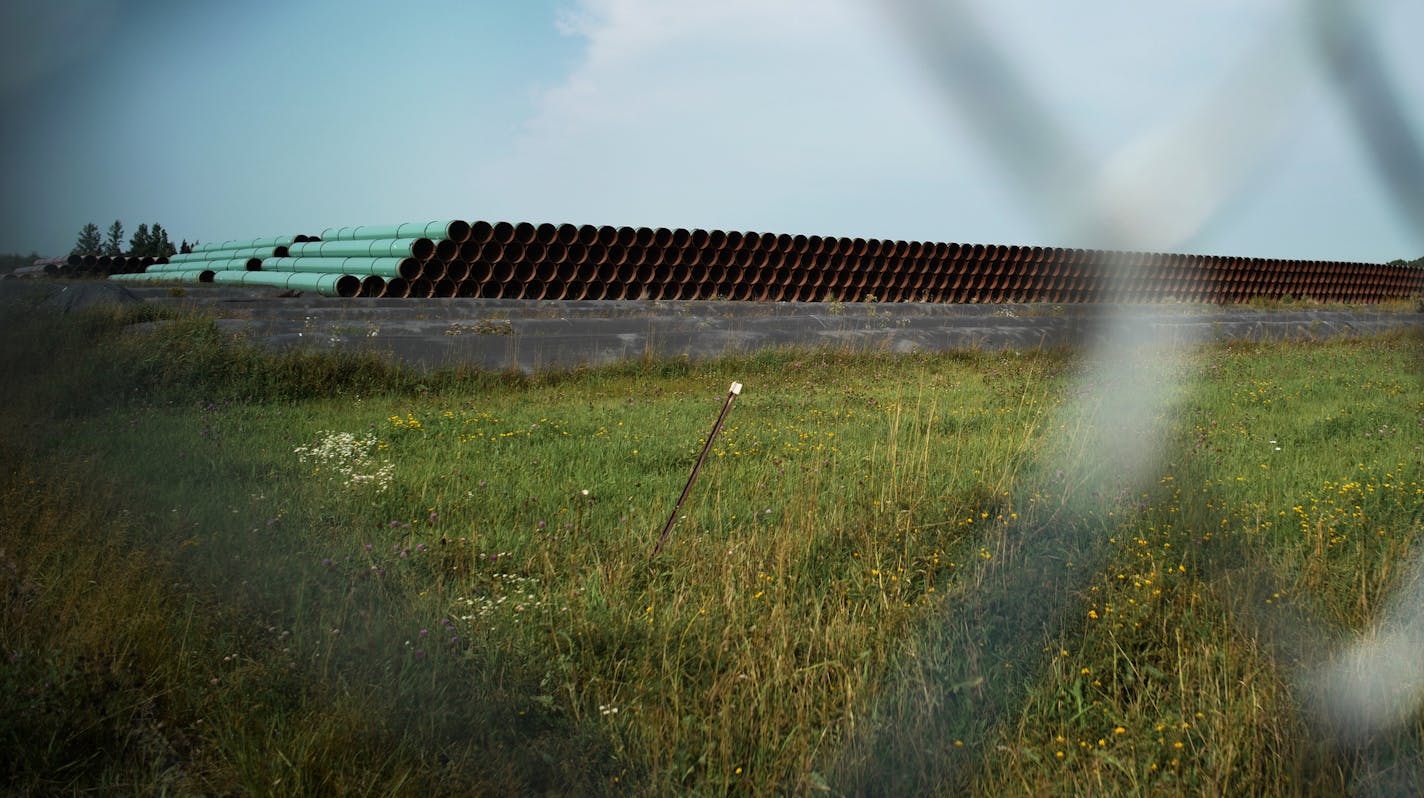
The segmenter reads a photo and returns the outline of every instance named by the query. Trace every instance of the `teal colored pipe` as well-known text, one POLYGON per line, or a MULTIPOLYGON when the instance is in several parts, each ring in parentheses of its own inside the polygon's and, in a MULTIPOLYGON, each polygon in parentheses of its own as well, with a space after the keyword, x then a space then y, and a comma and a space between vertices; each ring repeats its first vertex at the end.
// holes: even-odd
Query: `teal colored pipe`
POLYGON ((385 277, 400 277, 409 280, 418 276, 421 270, 420 264, 415 258, 385 257, 289 257, 285 258, 270 258, 261 262, 262 271, 286 272, 335 273, 358 275, 375 275, 385 277))
POLYGON ((287 255, 287 245, 262 246, 237 249, 217 250, 179 254, 169 257, 169 263, 186 263, 243 258, 261 258, 282 257, 287 255))
POLYGON ((350 240, 311 242, 294 244, 288 248, 288 256, 294 258, 323 257, 370 257, 375 258, 398 257, 412 257, 422 260, 428 259, 435 251, 434 242, 428 238, 411 238, 368 240, 350 240))
POLYGON ((470 225, 466 222, 457 220, 377 226, 353 226, 325 229, 319 237, 324 241, 420 238, 428 238, 434 240, 450 239, 460 243, 469 237, 470 225))
POLYGON ((177 263, 157 264, 147 267, 146 272, 152 273, 159 272, 184 271, 202 268, 217 271, 229 270, 236 271, 257 270, 262 262, 259 257, 199 261, 186 261, 177 263))
POLYGON ((250 273, 247 271, 224 270, 215 272, 211 281, 216 284, 226 284, 241 285, 246 274, 250 273))
POLYGON ((345 274, 256 271, 223 271, 214 273, 211 281, 220 284, 257 285, 317 292, 324 296, 353 297, 359 293, 362 283, 360 276, 345 274))
POLYGON ((230 250, 286 246, 294 242, 295 236, 280 236, 249 239, 241 239, 204 243, 192 248, 192 254, 230 250))
MULTIPOLYGON (((361 280, 358 276, 343 274, 298 273, 289 273, 285 287, 291 289, 314 290, 324 296, 354 297, 360 292, 361 280)), ((255 275, 262 275, 262 272, 248 272, 249 279, 255 275)))
POLYGON ((188 282, 209 282, 215 272, 210 269, 191 269, 189 270, 133 273, 111 275, 109 279, 131 282, 148 282, 165 281, 188 282))

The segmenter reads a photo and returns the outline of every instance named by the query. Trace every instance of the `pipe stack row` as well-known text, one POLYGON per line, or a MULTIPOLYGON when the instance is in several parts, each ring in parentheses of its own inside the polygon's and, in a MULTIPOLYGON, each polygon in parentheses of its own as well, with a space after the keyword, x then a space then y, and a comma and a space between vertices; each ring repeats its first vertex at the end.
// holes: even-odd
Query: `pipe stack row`
POLYGON ((1228 303, 1288 297, 1329 302, 1370 303, 1424 293, 1424 269, 1363 263, 1286 260, 1040 247, 919 242, 710 230, 450 221, 387 226, 330 228, 318 236, 228 241, 205 246, 116 279, 167 279, 294 288, 347 297, 458 297, 539 300, 599 300, 610 299, 982 303, 1005 302, 1165 302, 1228 303))
POLYGON ((115 256, 93 253, 84 255, 73 254, 61 259, 47 259, 37 265, 42 265, 46 274, 59 277, 107 277, 115 275, 141 273, 150 268, 167 262, 166 258, 147 256, 115 256))

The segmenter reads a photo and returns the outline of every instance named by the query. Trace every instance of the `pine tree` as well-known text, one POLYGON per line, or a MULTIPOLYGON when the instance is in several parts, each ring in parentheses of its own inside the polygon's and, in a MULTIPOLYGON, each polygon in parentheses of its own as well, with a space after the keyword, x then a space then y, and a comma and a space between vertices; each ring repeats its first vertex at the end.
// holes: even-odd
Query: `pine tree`
POLYGON ((141 223, 130 240, 129 256, 141 257, 149 254, 152 247, 152 238, 146 223, 141 223))
POLYGON ((161 225, 154 223, 151 228, 150 234, 151 242, 151 251, 147 253, 155 257, 167 257, 176 254, 177 250, 168 237, 167 231, 163 229, 161 225))
POLYGON ((122 248, 124 233, 123 226, 120 220, 116 219, 108 229, 107 237, 105 241, 103 253, 109 256, 119 256, 123 254, 122 248))
POLYGON ((102 251, 103 243, 99 227, 94 223, 90 222, 82 228, 71 254, 85 255, 90 254, 98 254, 102 251))
POLYGON ((179 246, 179 253, 184 254, 191 253, 192 249, 186 239, 183 239, 179 246))

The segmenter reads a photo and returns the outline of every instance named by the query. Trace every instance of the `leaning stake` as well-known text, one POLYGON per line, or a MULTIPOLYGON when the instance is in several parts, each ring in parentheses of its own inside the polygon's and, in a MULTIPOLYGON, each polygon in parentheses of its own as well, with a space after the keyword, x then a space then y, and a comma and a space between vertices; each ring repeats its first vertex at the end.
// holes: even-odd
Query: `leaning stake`
POLYGON ((712 445, 724 422, 726 416, 734 400, 742 388, 741 383, 733 382, 730 387, 725 403, 690 474, 689 479, 676 503, 651 556, 656 557, 660 552, 665 543, 676 520, 681 507, 688 495, 700 469, 712 445))

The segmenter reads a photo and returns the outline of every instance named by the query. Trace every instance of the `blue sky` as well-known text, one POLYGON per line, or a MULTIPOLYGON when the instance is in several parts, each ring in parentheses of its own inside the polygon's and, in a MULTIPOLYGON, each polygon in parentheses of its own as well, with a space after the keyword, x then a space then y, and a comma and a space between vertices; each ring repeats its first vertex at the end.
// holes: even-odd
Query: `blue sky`
MULTIPOLYGON (((168 0, 11 0, 0 13, 0 98, 7 110, 0 251, 66 252, 83 223, 159 221, 177 238, 204 240, 319 231, 327 226, 451 218, 702 227, 951 241, 1143 248, 1271 257, 1378 261, 1424 254, 1424 241, 1390 200, 1299 27, 1298 4, 1284 0, 1206 0, 1165 9, 1131 0, 959 2, 954 31, 937 38, 925 21, 905 16, 912 0, 546 0, 388 3, 358 0, 223 3, 168 0), (973 54, 982 43, 1002 55, 1010 76, 1054 128, 1049 166, 1019 147, 1017 125, 992 125, 1002 95, 973 54)), ((1424 128, 1424 51, 1416 45, 1424 8, 1412 0, 1361 4, 1376 46, 1416 130, 1424 128)))

